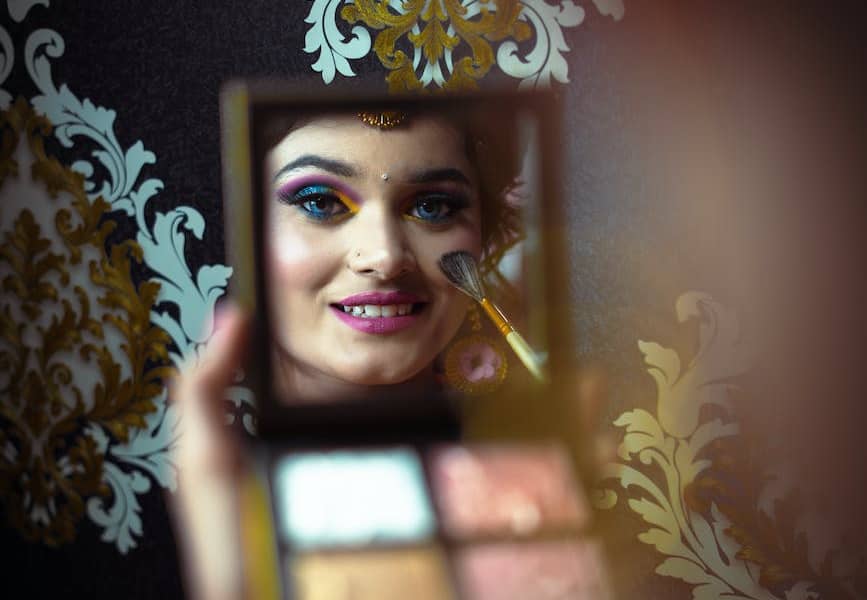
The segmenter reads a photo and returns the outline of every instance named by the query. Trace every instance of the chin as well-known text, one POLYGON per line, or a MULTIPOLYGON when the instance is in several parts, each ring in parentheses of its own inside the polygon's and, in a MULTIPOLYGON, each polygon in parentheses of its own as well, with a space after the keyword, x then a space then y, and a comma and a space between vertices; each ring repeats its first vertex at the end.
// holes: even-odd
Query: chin
POLYGON ((394 364, 365 365, 337 375, 348 382, 356 385, 373 386, 384 386, 401 384, 413 379, 423 372, 430 363, 419 365, 411 365, 395 368, 394 364))

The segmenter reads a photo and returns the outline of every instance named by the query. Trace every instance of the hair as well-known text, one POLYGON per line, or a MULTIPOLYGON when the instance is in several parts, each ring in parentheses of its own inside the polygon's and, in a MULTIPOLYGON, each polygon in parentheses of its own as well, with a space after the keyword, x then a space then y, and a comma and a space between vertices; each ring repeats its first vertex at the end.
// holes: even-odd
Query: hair
POLYGON ((483 276, 493 276, 498 278, 497 284, 505 284, 505 279, 499 274, 497 267, 504 254, 524 237, 519 200, 516 190, 520 184, 519 177, 522 157, 517 139, 517 129, 512 111, 485 108, 484 112, 479 109, 453 115, 450 120, 464 133, 467 156, 476 169, 479 182, 479 194, 481 206, 482 246, 484 250, 480 267, 483 276))

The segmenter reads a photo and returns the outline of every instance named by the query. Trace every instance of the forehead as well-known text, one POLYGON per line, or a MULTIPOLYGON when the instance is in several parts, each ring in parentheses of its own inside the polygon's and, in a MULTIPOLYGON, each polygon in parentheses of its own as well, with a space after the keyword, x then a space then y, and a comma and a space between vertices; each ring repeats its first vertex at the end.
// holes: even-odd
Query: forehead
POLYGON ((284 165, 303 155, 315 155, 343 161, 353 165, 362 170, 372 169, 397 174, 402 170, 413 171, 421 167, 454 167, 471 170, 466 151, 463 133, 447 120, 436 116, 415 116, 406 123, 392 129, 381 129, 367 125, 354 115, 328 115, 307 120, 284 137, 268 152, 268 167, 271 172, 276 172, 284 165))

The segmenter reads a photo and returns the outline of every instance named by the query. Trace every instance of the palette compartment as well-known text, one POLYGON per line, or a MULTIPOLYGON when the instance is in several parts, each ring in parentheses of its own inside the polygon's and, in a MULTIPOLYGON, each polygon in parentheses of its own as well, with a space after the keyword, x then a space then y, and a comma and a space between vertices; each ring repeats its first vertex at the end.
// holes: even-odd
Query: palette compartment
POLYGON ((582 536, 590 518, 590 508, 574 479, 567 454, 556 443, 492 444, 464 445, 451 443, 413 446, 289 450, 274 458, 270 477, 286 596, 298 600, 352 600, 412 598, 416 600, 555 600, 570 598, 605 598, 602 570, 596 547, 582 536))

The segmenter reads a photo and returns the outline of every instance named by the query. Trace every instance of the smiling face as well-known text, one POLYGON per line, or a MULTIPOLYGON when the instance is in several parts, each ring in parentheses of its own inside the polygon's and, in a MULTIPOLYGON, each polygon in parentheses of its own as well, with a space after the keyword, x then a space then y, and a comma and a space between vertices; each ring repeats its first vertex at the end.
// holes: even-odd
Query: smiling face
POLYGON ((268 153, 266 169, 273 192, 266 203, 269 300, 281 389, 303 399, 318 399, 358 391, 361 386, 391 385, 430 377, 431 364, 458 330, 470 301, 450 284, 440 270, 437 262, 444 253, 464 249, 478 258, 481 252, 481 224, 477 175, 466 154, 463 135, 443 119, 419 116, 396 128, 385 131, 366 125, 356 116, 339 115, 314 119, 293 130, 268 153))

